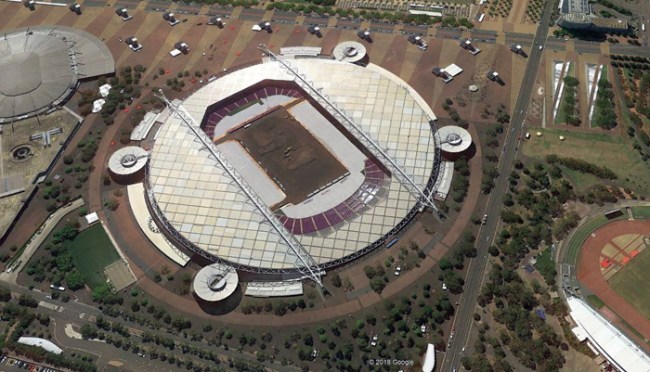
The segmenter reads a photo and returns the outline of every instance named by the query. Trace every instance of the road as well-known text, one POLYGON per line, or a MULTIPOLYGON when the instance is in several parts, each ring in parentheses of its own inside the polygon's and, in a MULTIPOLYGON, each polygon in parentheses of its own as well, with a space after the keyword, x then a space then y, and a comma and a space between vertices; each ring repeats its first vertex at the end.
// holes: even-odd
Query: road
POLYGON ((452 326, 455 334, 450 345, 441 363, 441 371, 449 371, 460 370, 460 361, 463 355, 462 349, 467 346, 472 350, 472 345, 467 345, 471 334, 473 323, 473 315, 477 310, 477 298, 483 283, 483 279, 489 259, 487 252, 495 237, 503 204, 503 198, 508 186, 508 176, 513 168, 529 103, 534 90, 537 74, 544 51, 539 49, 539 46, 545 47, 549 28, 548 25, 554 2, 547 1, 528 58, 528 62, 511 119, 511 124, 506 135, 503 154, 499 162, 498 171, 499 175, 487 203, 486 212, 488 216, 486 223, 479 232, 477 239, 478 256, 470 264, 465 282, 464 292, 461 297, 452 326))
MULTIPOLYGON (((79 302, 72 301, 65 303, 47 298, 48 293, 28 289, 11 282, 2 282, 15 295, 30 295, 39 302, 38 311, 49 314, 55 321, 55 342, 66 348, 70 347, 98 355, 102 363, 112 359, 119 359, 128 361, 140 367, 134 370, 144 370, 153 369, 165 371, 169 368, 158 369, 153 367, 169 365, 169 363, 147 358, 141 359, 131 352, 99 342, 77 340, 66 336, 64 330, 65 324, 73 324, 82 325, 94 318, 101 316, 109 321, 116 321, 131 329, 141 332, 146 331, 153 334, 172 339, 177 342, 194 346, 200 349, 209 350, 218 355, 223 362, 232 357, 233 360, 241 360, 253 363, 258 363, 256 357, 249 353, 241 353, 234 349, 225 350, 222 346, 218 348, 209 346, 205 343, 192 341, 177 334, 168 333, 163 330, 154 330, 138 324, 105 315, 98 308, 79 302), (51 305, 60 306, 56 311, 51 305)), ((296 372, 300 368, 293 366, 281 366, 279 362, 272 363, 267 361, 265 365, 268 369, 285 372, 296 372)), ((190 359, 201 364, 211 364, 206 360, 202 360, 189 354, 182 354, 184 360, 190 359)), ((170 353, 176 353, 162 347, 158 346, 158 350, 170 353)), ((155 347, 155 344, 144 344, 145 347, 155 347)), ((134 335, 131 339, 136 344, 138 340, 134 335)))
MULTIPOLYGON (((566 42, 573 42, 575 51, 579 53, 601 54, 601 44, 587 41, 573 40, 569 41, 562 38, 548 37, 546 41, 550 50, 566 50, 566 42)), ((360 20, 354 20, 339 18, 334 21, 327 17, 320 18, 306 17, 303 23, 306 27, 310 24, 319 24, 323 27, 329 24, 336 23, 333 28, 344 29, 359 29, 361 24, 360 20)), ((650 57, 650 49, 631 45, 619 44, 609 44, 611 54, 622 54, 646 57, 650 57)), ((480 42, 497 43, 498 31, 473 29, 469 30, 471 39, 480 42)), ((504 32, 506 45, 516 42, 525 46, 533 45, 533 35, 513 32, 504 32)), ((237 18, 242 20, 259 22, 264 20, 265 9, 243 9, 237 18)), ((440 39, 460 39, 463 33, 462 29, 438 28, 434 37, 440 39)), ((297 19, 299 15, 295 13, 274 10, 271 19, 283 23, 298 23, 297 19)), ((370 29, 390 33, 398 33, 398 24, 377 21, 370 23, 370 29)), ((144 8, 148 11, 162 11, 167 8, 169 3, 157 0, 148 1, 144 8)), ((426 34, 430 31, 429 27, 404 24, 402 33, 411 33, 426 34)), ((201 5, 182 5, 175 13, 184 14, 201 14, 201 5)), ((214 4, 207 14, 229 17, 233 9, 223 8, 214 4)), ((138 3, 133 0, 124 0, 116 4, 131 9, 137 8, 138 3)), ((107 3, 93 0, 85 0, 84 6, 104 7, 107 3)), ((535 45, 548 35, 540 35, 538 31, 535 36, 535 45)), ((548 23, 540 22, 541 26, 538 30, 542 28, 548 30, 548 23)))

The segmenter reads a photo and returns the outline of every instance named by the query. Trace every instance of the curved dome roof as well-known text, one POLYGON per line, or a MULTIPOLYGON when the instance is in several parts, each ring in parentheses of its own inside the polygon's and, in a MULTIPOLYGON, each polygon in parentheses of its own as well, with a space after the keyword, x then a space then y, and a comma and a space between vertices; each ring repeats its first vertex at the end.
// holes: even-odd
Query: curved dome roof
POLYGON ((112 73, 115 71, 114 59, 108 48, 96 37, 84 31, 68 27, 58 26, 40 26, 14 30, 0 35, 0 123, 21 119, 47 111, 63 103, 74 93, 79 79, 112 73))

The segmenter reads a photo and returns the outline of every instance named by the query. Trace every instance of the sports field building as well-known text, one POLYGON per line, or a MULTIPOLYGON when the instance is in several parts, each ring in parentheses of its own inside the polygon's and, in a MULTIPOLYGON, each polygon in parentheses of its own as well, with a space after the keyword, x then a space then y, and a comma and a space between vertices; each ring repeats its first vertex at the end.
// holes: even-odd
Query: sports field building
POLYGON ((576 297, 569 297, 567 300, 570 310, 570 314, 577 325, 572 330, 576 337, 581 341, 587 341, 589 346, 595 354, 601 355, 614 367, 619 371, 650 371, 650 357, 637 345, 627 337, 601 315, 590 307, 582 300, 576 297))
POLYGON ((313 58, 281 59, 271 53, 261 63, 224 73, 173 107, 172 112, 156 134, 146 171, 145 186, 146 204, 153 220, 169 242, 189 255, 198 254, 212 261, 225 263, 261 281, 282 281, 305 278, 319 279, 325 270, 342 265, 398 239, 403 229, 426 207, 435 207, 432 200, 445 198, 450 186, 454 163, 442 161, 434 114, 421 96, 397 76, 375 65, 364 67, 331 59, 313 58))

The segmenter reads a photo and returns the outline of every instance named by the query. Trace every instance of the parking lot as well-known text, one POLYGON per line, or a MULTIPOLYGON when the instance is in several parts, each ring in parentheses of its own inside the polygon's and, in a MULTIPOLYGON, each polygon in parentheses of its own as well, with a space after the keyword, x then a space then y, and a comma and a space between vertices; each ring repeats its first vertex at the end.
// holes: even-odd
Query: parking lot
POLYGON ((54 372, 60 370, 40 365, 30 362, 25 361, 11 357, 6 356, 2 356, 0 359, 0 368, 4 371, 15 371, 26 370, 38 372, 54 372))

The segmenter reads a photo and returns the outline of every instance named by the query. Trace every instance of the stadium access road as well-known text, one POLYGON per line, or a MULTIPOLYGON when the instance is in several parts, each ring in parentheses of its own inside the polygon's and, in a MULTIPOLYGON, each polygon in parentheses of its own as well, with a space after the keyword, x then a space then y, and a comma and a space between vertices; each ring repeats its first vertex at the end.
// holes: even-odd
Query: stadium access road
POLYGON ((553 2, 547 2, 529 54, 528 62, 517 100, 513 110, 510 126, 506 135, 504 150, 498 166, 498 175, 488 201, 486 212, 488 216, 486 223, 479 232, 476 245, 478 256, 471 262, 465 282, 464 292, 454 318, 455 336, 446 352, 441 364, 441 371, 460 370, 460 361, 463 355, 463 349, 468 343, 473 324, 472 317, 477 308, 477 298, 483 283, 483 279, 489 259, 487 251, 493 240, 497 230, 500 215, 503 205, 503 199, 507 186, 507 180, 515 160, 528 107, 536 81, 538 71, 543 54, 549 27, 548 22, 552 12, 553 2))

